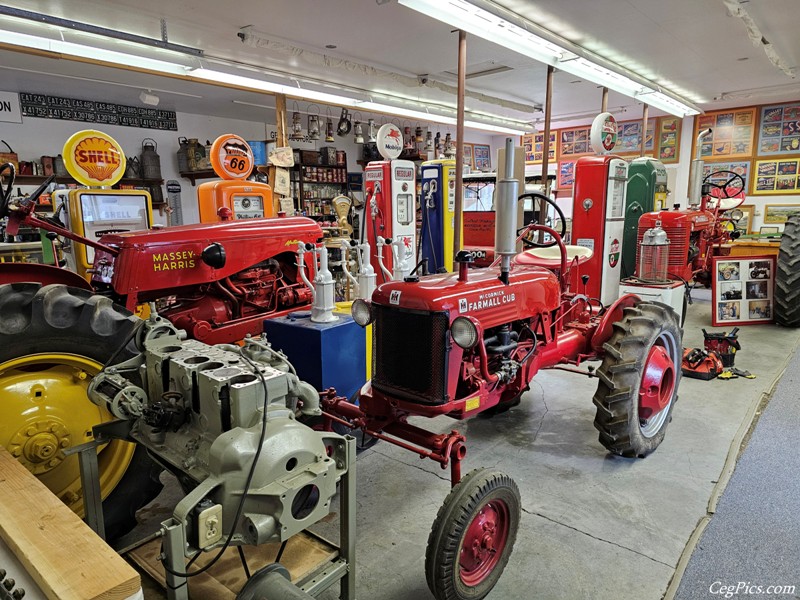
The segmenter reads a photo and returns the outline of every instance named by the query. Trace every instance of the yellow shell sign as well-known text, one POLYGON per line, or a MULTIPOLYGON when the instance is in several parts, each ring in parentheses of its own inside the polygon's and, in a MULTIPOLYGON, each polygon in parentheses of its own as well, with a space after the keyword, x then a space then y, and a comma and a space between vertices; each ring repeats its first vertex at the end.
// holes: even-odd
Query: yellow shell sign
POLYGON ((126 158, 119 144, 110 136, 102 132, 94 130, 84 130, 76 133, 69 138, 65 144, 62 152, 66 168, 72 177, 81 184, 89 186, 111 186, 117 183, 123 176, 126 166, 126 158))

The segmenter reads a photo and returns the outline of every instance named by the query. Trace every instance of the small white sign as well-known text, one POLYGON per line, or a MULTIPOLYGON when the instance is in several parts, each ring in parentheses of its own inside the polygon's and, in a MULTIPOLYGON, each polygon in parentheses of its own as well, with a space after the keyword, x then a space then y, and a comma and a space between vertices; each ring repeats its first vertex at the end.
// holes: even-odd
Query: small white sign
POLYGON ((459 313, 462 313, 467 312, 468 308, 468 303, 466 298, 460 298, 459 301, 459 313))
POLYGON ((19 94, 10 92, 0 92, 0 122, 15 123, 22 123, 22 117, 19 100, 19 94))
POLYGON ((389 302, 393 305, 398 305, 400 304, 401 292, 400 290, 392 290, 390 294, 389 302))

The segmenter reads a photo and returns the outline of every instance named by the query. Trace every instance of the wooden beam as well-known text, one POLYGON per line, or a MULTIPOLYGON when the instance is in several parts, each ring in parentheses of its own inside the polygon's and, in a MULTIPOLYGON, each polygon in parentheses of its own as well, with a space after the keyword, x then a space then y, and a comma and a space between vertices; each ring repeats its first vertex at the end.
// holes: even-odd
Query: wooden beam
POLYGON ((601 112, 602 113, 607 112, 609 91, 607 87, 603 87, 602 89, 601 112))
MULTIPOLYGON (((546 85, 545 108, 543 140, 542 175, 543 194, 548 197, 550 196, 550 181, 548 176, 549 164, 549 144, 551 125, 554 67, 549 64, 547 68, 546 85)), ((544 224, 546 221, 548 204, 541 204, 537 223, 544 224)), ((540 231, 538 236, 540 244, 544 242, 544 232, 540 231)), ((524 179, 520 183, 524 193, 524 179)))
MULTIPOLYGON (((30 472, 4 449, 0 446, 0 537, 12 551, 49 600, 123 600, 136 594, 141 588, 140 578, 134 569, 100 538, 30 472)), ((76 456, 66 460, 77 460, 76 456)))
POLYGON ((461 249, 461 237, 463 214, 463 159, 464 137, 465 97, 466 59, 467 46, 466 45, 466 31, 458 30, 458 77, 457 100, 457 121, 456 134, 457 138, 456 151, 455 211, 454 220, 453 256, 454 262, 452 268, 456 271, 455 257, 461 249))
MULTIPOLYGON (((286 125, 286 96, 282 94, 275 94, 276 114, 276 147, 283 147, 288 146, 288 139, 286 125)), ((268 174, 270 187, 274 190, 276 178, 276 167, 270 164, 268 174)), ((273 202, 274 214, 278 214, 281 209, 280 203, 281 197, 274 193, 273 202)), ((295 198, 295 205, 297 209, 302 206, 301 199, 295 198)))
POLYGON ((642 129, 642 139, 640 152, 640 156, 645 156, 646 135, 648 122, 649 112, 649 105, 646 103, 643 104, 642 129))

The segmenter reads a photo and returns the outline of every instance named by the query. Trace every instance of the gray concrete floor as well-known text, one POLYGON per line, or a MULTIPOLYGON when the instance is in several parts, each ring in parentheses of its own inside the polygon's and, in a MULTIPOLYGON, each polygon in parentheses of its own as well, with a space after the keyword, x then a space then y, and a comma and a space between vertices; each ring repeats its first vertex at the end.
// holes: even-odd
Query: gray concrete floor
MULTIPOLYGON (((489 599, 523 599, 657 600, 663 596, 690 537, 700 519, 707 515, 707 504, 719 480, 735 436, 782 371, 800 337, 800 332, 772 326, 750 326, 740 329, 741 350, 735 364, 756 374, 758 379, 706 382, 684 378, 665 441, 655 453, 641 461, 610 456, 597 440, 592 400, 597 381, 561 371, 540 372, 519 406, 495 418, 455 422, 445 417, 417 421, 432 430, 444 432, 455 428, 466 433, 468 449, 463 472, 480 467, 496 467, 516 479, 524 501, 521 525, 511 561, 489 599)), ((390 444, 382 443, 358 457, 357 597, 361 599, 402 600, 432 598, 424 579, 424 554, 429 531, 437 511, 449 489, 448 472, 390 444)), ((688 347, 702 346, 702 327, 710 328, 710 302, 699 299, 689 309, 683 344, 688 347)), ((172 487, 143 512, 154 523, 174 501, 175 491, 172 487)), ((336 536, 336 523, 322 523, 314 528, 329 537, 336 536)), ((153 587, 145 591, 147 599, 162 597, 153 587)), ((338 595, 331 589, 319 598, 333 600, 338 595)))

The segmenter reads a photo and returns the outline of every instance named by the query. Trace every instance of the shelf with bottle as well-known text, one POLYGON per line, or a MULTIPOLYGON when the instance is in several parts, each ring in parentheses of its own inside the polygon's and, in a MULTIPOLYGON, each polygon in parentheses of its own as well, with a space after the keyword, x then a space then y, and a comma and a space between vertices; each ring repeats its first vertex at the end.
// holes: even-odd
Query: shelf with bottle
POLYGON ((346 184, 347 180, 347 169, 343 166, 335 166, 318 165, 314 166, 301 166, 299 172, 304 183, 329 183, 346 184))

